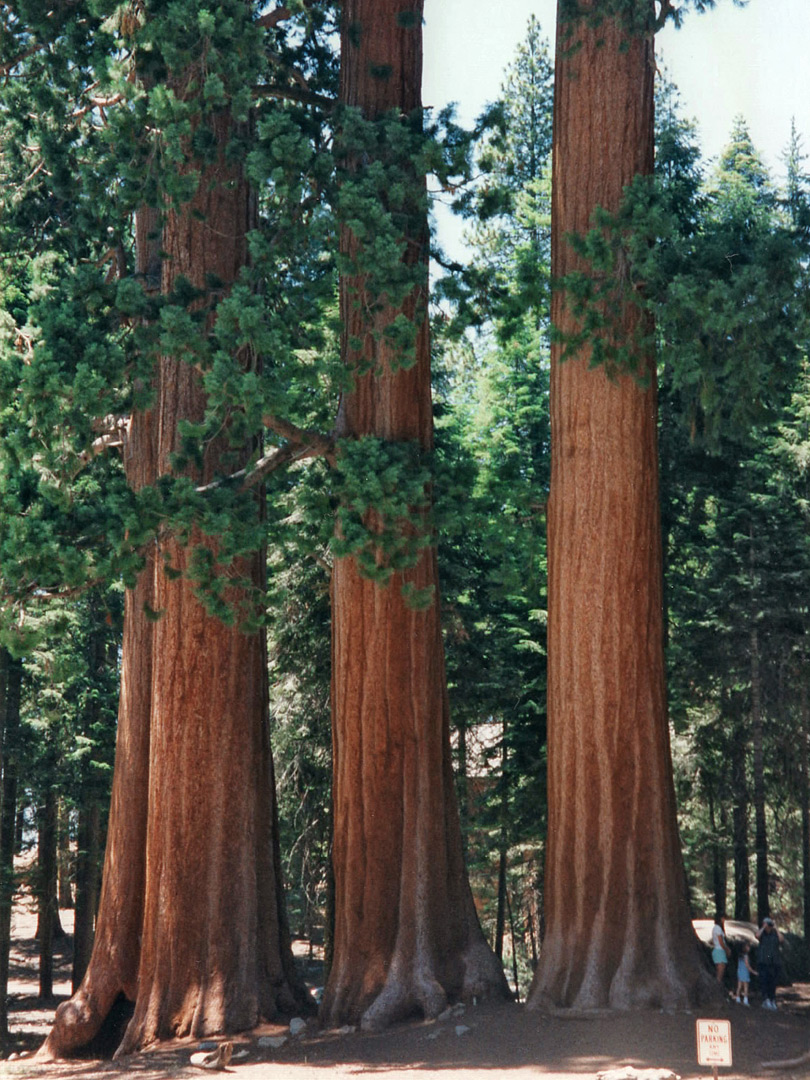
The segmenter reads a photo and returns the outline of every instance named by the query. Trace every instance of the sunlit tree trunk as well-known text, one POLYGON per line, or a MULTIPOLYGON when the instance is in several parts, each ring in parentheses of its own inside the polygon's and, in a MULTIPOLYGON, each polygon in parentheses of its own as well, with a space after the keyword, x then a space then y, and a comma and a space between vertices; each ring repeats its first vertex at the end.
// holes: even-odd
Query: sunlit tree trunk
MULTIPOLYGON (((479 927, 463 863, 461 837, 451 761, 448 708, 438 596, 427 610, 410 609, 402 597, 403 579, 422 589, 437 586, 436 550, 430 546, 412 571, 395 575, 385 589, 360 576, 353 558, 337 559, 333 579, 333 688, 335 925, 334 958, 321 1012, 326 1023, 359 1022, 373 1029, 412 1013, 435 1016, 452 1000, 507 991, 504 976, 479 927)), ((422 0, 349 0, 343 6, 341 98, 344 104, 360 108, 368 119, 392 109, 407 115, 420 108, 422 0)), ((405 306, 405 314, 419 324, 415 364, 406 370, 393 371, 385 342, 377 342, 376 371, 358 378, 341 403, 337 432, 344 438, 370 435, 432 447, 429 340, 423 297, 415 292, 405 306)), ((362 294, 362 283, 344 277, 341 286, 344 358, 351 369, 361 360, 351 346, 361 338, 366 360, 373 349, 370 328, 356 302, 362 294)), ((427 259, 426 220, 408 240, 408 261, 427 259)), ((345 253, 353 251, 354 238, 345 229, 341 241, 345 253)), ((397 313, 389 309, 380 313, 376 330, 397 313)))
MULTIPOLYGON (((657 456, 655 363, 652 354, 642 357, 645 380, 589 368, 589 349, 561 363, 559 344, 553 345, 551 378, 552 472, 548 517, 549 598, 548 780, 549 802, 545 903, 546 933, 528 1004, 579 1009, 691 1006, 709 984, 692 927, 678 834, 665 700, 662 622, 662 566, 657 456)), ((559 4, 553 161, 552 274, 556 280, 583 266, 566 238, 589 230, 593 208, 618 209, 626 183, 653 170, 653 35, 630 37, 610 15, 597 28, 579 21, 571 38, 559 4)), ((563 290, 553 291, 552 322, 564 333, 578 329, 563 290)), ((625 304, 618 333, 629 339, 641 316, 635 305, 625 304)), ((638 0, 639 9, 653 17, 652 0, 638 0)), ((603 5, 593 0, 581 6, 594 13, 603 5)))

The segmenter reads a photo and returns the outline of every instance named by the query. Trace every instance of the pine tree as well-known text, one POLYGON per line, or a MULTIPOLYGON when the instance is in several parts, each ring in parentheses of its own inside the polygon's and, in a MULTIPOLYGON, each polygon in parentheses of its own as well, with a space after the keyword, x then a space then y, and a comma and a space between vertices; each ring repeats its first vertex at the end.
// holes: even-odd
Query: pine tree
POLYGON ((785 644, 783 616, 791 609, 790 593, 796 585, 789 510, 773 494, 767 448, 774 434, 770 426, 784 403, 802 342, 802 252, 797 233, 784 225, 774 189, 743 124, 737 121, 716 173, 684 218, 686 226, 667 254, 673 290, 660 310, 665 364, 663 385, 665 488, 665 519, 668 523, 670 635, 675 723, 680 727, 702 713, 695 738, 704 784, 721 817, 732 807, 732 834, 726 837, 706 823, 706 838, 721 866, 733 847, 735 870, 735 915, 745 918, 750 914, 748 871, 748 806, 751 793, 755 807, 759 913, 768 906, 765 756, 773 755, 768 716, 778 699, 767 675, 779 667, 785 644), (687 314, 701 328, 699 349, 679 331, 687 314), (698 401, 691 397, 696 377, 704 380, 698 401), (747 368, 748 384, 737 389, 736 377, 747 368), (732 252, 734 269, 721 267, 721 252, 727 263, 732 252), (754 759, 746 761, 746 746, 754 742, 754 759), (695 687, 705 687, 698 704, 695 687), (777 557, 780 534, 786 544, 777 557), (677 260, 689 258, 682 271, 677 260))

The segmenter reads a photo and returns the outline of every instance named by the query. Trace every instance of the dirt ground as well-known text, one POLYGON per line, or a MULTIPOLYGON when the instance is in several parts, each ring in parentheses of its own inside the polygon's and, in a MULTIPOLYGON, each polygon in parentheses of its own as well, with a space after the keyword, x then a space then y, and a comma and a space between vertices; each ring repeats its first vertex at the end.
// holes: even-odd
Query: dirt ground
MULTIPOLYGON (((319 1031, 313 1021, 302 1034, 292 1039, 286 1026, 269 1026, 234 1039, 234 1059, 226 1074, 238 1080, 344 1080, 359 1077, 394 1080, 495 1080, 500 1076, 554 1080, 595 1077, 598 1072, 626 1065, 670 1070, 685 1078, 711 1077, 712 1071, 696 1064, 695 1014, 620 1013, 594 1019, 563 1019, 526 1011, 521 1005, 481 1005, 443 1021, 409 1023, 378 1034, 319 1031), (261 1040, 287 1034, 285 1045, 274 1048, 261 1040)), ((15 912, 10 989, 10 1022, 14 1043, 6 1052, 25 1055, 0 1062, 0 1076, 54 1080, 153 1080, 213 1075, 189 1065, 190 1055, 199 1049, 199 1042, 177 1042, 119 1061, 79 1061, 43 1065, 30 1056, 46 1037, 56 1004, 69 994, 70 937, 58 945, 56 999, 46 1007, 37 1001, 36 947, 33 937, 35 923, 29 909, 15 912)), ((748 1010, 731 1001, 711 1017, 731 1020, 733 1068, 720 1070, 721 1078, 810 1077, 810 1062, 775 1073, 761 1069, 762 1061, 796 1057, 810 1049, 810 983, 779 989, 779 1012, 763 1011, 756 996, 748 1010)), ((61 913, 66 931, 71 929, 71 912, 61 913)))

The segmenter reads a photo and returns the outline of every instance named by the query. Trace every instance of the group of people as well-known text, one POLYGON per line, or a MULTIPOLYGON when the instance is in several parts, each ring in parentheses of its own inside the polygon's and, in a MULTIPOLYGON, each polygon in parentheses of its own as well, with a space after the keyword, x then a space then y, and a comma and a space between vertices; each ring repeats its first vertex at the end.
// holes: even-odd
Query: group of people
MULTIPOLYGON (((735 1002, 749 1006, 749 989, 752 975, 757 975, 762 998, 762 1008, 776 1010, 776 986, 780 963, 780 947, 783 937, 771 917, 767 916, 762 921, 761 927, 756 931, 757 945, 757 970, 751 964, 751 945, 747 942, 743 944, 737 960, 737 982, 735 1002)), ((717 913, 712 931, 712 957, 718 982, 723 984, 728 961, 731 957, 731 950, 726 939, 724 915, 717 913)))

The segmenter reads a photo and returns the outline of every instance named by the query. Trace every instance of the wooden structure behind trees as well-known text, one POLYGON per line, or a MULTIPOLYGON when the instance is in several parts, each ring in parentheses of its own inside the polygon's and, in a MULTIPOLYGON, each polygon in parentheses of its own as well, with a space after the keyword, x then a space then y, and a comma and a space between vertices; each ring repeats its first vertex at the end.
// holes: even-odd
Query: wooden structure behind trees
MULTIPOLYGON (((546 933, 528 1004, 573 1008, 691 1007, 708 986, 692 927, 677 826, 664 689, 661 544, 657 459, 655 361, 651 351, 639 358, 640 376, 591 368, 589 347, 562 363, 559 341, 551 353, 552 476, 548 515, 549 553, 549 797, 545 905, 546 933)), ((647 16, 647 33, 631 36, 614 14, 593 25, 601 5, 590 0, 578 22, 569 22, 558 5, 552 208, 552 275, 558 281, 574 270, 588 270, 566 237, 590 230, 595 207, 617 211, 626 185, 653 169, 653 4, 645 0, 623 5, 629 15, 647 16)), ((570 335, 579 329, 565 290, 554 290, 551 319, 558 330, 570 335)), ((626 304, 614 333, 629 343, 642 317, 636 305, 626 304)))
MULTIPOLYGON (((435 1018, 450 1001, 507 992, 504 974, 480 930, 464 866, 449 739, 449 718, 437 586, 436 549, 425 547, 415 568, 394 574, 385 588, 361 575, 353 557, 337 559, 333 574, 333 702, 335 931, 333 963, 322 1006, 322 1019, 329 1024, 358 1021, 371 1030, 413 1013, 435 1018), (409 607, 401 592, 405 583, 434 590, 433 603, 420 610, 409 607)), ((365 294, 362 279, 344 276, 341 285, 344 359, 351 372, 364 369, 341 401, 337 432, 342 439, 372 436, 431 449, 433 438, 428 327, 424 286, 415 286, 402 311, 417 327, 415 361, 406 368, 379 334, 400 312, 365 294), (372 324, 364 312, 379 304, 372 324)), ((343 5, 341 102, 373 120, 395 110, 408 119, 421 114, 422 0, 351 0, 343 5)), ((415 210, 404 256, 409 265, 424 265, 428 257, 426 211, 419 212, 425 177, 413 175, 415 210)), ((357 239, 344 227, 340 247, 349 258, 357 253, 357 239)))

